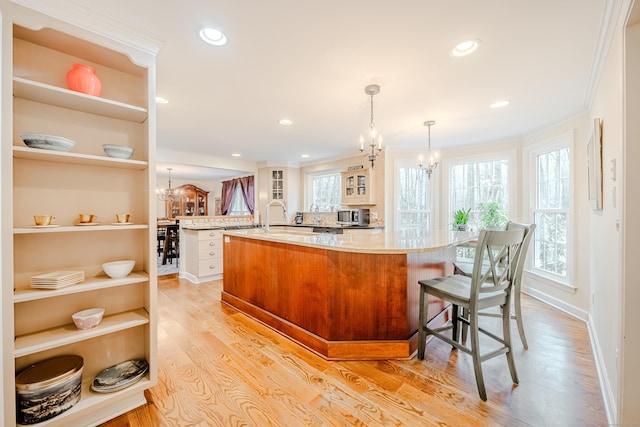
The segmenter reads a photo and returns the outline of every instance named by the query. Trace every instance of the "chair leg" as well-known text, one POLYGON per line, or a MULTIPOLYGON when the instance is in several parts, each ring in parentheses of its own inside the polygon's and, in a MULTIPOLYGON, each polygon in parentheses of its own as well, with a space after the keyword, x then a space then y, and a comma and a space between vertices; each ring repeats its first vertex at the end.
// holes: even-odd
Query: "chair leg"
POLYGON ((425 321, 427 318, 427 308, 425 305, 425 293, 422 285, 420 291, 419 322, 418 345, 418 360, 424 360, 426 344, 426 338, 425 321))
POLYGON ((467 311, 468 317, 470 321, 470 334, 472 358, 473 362, 478 392, 480 397, 483 401, 487 400, 486 392, 483 377, 481 362, 481 355, 479 345, 478 315, 477 309, 473 312, 467 311))
POLYGON ((507 297, 505 305, 503 308, 503 314, 502 318, 503 324, 503 338, 508 351, 507 350, 506 356, 509 368, 513 383, 518 384, 519 382, 514 359, 513 354, 511 343, 510 326, 510 297, 507 297))
POLYGON ((522 316, 520 292, 518 289, 514 293, 514 297, 515 317, 521 341, 525 349, 528 349, 528 345, 525 334, 524 329, 522 316))
MULTIPOLYGON (((460 309, 457 305, 453 304, 452 307, 452 340, 458 342, 459 340, 459 327, 460 323, 458 318, 460 309)), ((464 308, 461 309, 464 310, 464 308)))
MULTIPOLYGON (((465 322, 461 322, 461 341, 463 344, 466 343, 467 339, 468 331, 468 326, 465 322)), ((468 315, 468 309, 462 308, 462 312, 461 316, 466 319, 468 320, 469 316, 468 315)))

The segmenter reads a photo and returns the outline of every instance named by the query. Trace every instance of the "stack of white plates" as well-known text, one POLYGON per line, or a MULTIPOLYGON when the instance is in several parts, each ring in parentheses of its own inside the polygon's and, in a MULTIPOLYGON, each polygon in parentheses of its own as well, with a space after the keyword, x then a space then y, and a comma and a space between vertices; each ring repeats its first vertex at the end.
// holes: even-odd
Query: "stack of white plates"
POLYGON ((84 271, 57 271, 31 277, 31 287, 39 289, 57 289, 84 281, 84 271))
POLYGON ((91 387, 93 391, 101 393, 108 393, 124 389, 132 385, 141 379, 148 371, 149 366, 147 361, 143 359, 126 361, 108 368, 104 370, 94 378, 91 387))

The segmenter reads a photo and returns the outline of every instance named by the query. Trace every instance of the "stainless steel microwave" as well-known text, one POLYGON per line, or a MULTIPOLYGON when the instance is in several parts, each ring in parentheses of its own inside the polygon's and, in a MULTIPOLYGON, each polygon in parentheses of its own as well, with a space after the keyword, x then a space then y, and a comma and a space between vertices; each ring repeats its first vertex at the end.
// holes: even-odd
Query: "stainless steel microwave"
POLYGON ((363 226, 369 225, 370 221, 370 209, 347 209, 345 210, 338 210, 337 213, 338 217, 337 222, 342 225, 363 226))

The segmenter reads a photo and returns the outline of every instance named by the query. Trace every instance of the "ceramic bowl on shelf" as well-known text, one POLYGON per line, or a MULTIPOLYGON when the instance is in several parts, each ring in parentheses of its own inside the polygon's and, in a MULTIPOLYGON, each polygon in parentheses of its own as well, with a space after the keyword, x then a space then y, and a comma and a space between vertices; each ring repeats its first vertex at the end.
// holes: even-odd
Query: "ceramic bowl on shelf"
POLYGON ((120 260, 122 261, 117 261, 105 263, 102 265, 103 269, 108 276, 112 278, 123 278, 130 274, 133 269, 135 264, 135 260, 120 260))
POLYGON ((134 152, 134 149, 130 147, 118 145, 113 145, 105 144, 102 146, 104 151, 109 157, 127 159, 131 158, 134 152))
POLYGON ((27 147, 34 148, 66 152, 72 151, 76 143, 75 141, 62 137, 37 133, 21 133, 21 138, 27 147))
POLYGON ((92 308, 77 312, 72 315, 72 318, 77 328, 83 330, 93 329, 99 325, 103 317, 105 310, 104 308, 92 308))

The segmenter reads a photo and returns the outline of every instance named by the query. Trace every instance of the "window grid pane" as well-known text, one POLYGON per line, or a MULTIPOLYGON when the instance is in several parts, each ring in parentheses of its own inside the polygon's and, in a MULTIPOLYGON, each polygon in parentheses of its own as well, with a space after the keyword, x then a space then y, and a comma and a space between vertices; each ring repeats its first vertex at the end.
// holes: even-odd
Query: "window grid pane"
POLYGON ((477 227, 480 219, 477 207, 481 203, 492 201, 498 203, 503 213, 508 214, 509 199, 508 164, 507 158, 487 161, 463 164, 451 166, 450 175, 451 196, 449 218, 453 216, 454 212, 460 209, 471 209, 469 216, 469 224, 477 227))
POLYGON ((418 168, 399 168, 398 221, 399 229, 415 229, 430 230, 430 225, 431 213, 428 206, 427 179, 426 174, 418 168))
POLYGON ((339 208, 341 201, 341 177, 340 173, 332 173, 330 174, 312 176, 311 187, 312 185, 312 205, 317 205, 319 211, 333 211, 339 208))
POLYGON ((570 206, 570 165, 569 148, 566 147, 536 156, 536 205, 534 211, 534 221, 537 226, 534 238, 533 250, 534 268, 565 277, 567 276, 567 251, 568 245, 567 232, 568 210, 570 206))

